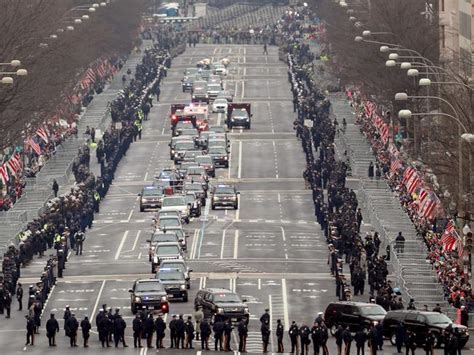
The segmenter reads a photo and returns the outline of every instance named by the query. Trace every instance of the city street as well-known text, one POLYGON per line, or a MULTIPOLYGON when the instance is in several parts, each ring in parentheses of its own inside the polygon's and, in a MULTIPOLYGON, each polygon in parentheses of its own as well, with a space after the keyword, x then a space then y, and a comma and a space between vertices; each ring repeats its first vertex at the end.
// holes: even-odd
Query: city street
MULTIPOLYGON (((170 103, 189 103, 190 93, 182 93, 180 81, 185 68, 194 67, 199 60, 209 57, 213 63, 225 57, 231 59, 230 72, 224 82, 226 88, 234 91, 234 102, 251 102, 253 116, 251 130, 233 129, 228 134, 231 144, 230 169, 217 169, 215 181, 234 183, 241 193, 239 210, 211 210, 208 202, 201 216, 185 227, 189 234, 187 258, 192 269, 192 281, 188 303, 172 302, 168 319, 173 314, 192 314, 194 297, 198 289, 206 287, 224 287, 233 290, 246 299, 251 312, 247 353, 262 353, 259 318, 266 308, 270 309, 272 328, 280 318, 288 331, 291 321, 311 326, 318 312, 323 312, 330 301, 335 299, 335 283, 329 272, 327 246, 319 226, 315 221, 311 192, 305 189, 302 174, 305 164, 300 142, 296 139, 293 129, 294 115, 286 65, 278 59, 277 47, 269 47, 269 55, 263 55, 261 45, 198 45, 173 60, 172 66, 161 86, 160 103, 155 101, 141 139, 135 142, 120 163, 110 190, 101 204, 92 229, 88 231, 83 256, 70 255, 63 278, 59 279, 44 309, 42 327, 53 311, 60 322, 61 330, 64 307, 69 305, 79 321, 87 314, 94 326, 89 349, 70 347, 62 329, 57 339, 58 346, 50 350, 43 326, 34 347, 25 347, 25 315, 17 310, 16 300, 9 328, 3 319, 0 329, 1 354, 23 353, 42 354, 48 352, 66 354, 78 353, 97 354, 105 352, 99 344, 94 321, 96 314, 103 304, 119 310, 127 323, 127 340, 129 348, 116 350, 122 353, 152 354, 156 349, 134 349, 131 334, 132 318, 129 289, 135 279, 152 277, 146 241, 152 231, 152 211, 140 212, 137 195, 143 186, 150 185, 161 170, 172 165, 168 146, 171 136, 169 118, 170 103)), ((24 289, 38 278, 45 259, 35 259, 32 265, 22 270, 24 289)), ((210 124, 224 125, 225 115, 213 113, 210 124)), ((159 352, 184 354, 192 351, 167 349, 159 352)), ((330 354, 336 353, 334 338, 329 337, 330 354)), ((393 354, 394 349, 386 340, 386 350, 378 353, 393 354)), ((272 331, 271 351, 276 352, 276 336, 272 331)), ((237 349, 237 333, 235 328, 232 349, 237 349)), ((285 351, 289 346, 289 338, 285 333, 285 351)), ((168 329, 164 345, 169 346, 168 329)), ((82 337, 79 331, 78 344, 82 346, 82 337)), ((368 295, 359 299, 367 302, 368 295)))

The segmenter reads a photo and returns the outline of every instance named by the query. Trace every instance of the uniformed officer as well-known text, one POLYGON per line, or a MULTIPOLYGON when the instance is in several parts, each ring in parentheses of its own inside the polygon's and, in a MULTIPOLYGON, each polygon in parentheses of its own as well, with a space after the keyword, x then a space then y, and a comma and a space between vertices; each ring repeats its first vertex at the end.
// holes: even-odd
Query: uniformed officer
POLYGON ((161 315, 158 315, 158 316, 155 322, 155 328, 157 340, 156 338, 156 349, 163 348, 163 340, 165 336, 166 323, 164 321, 161 315))
POLYGON ((90 336, 91 324, 87 315, 86 315, 80 324, 82 332, 83 340, 83 344, 86 349, 88 346, 88 341, 90 336))
POLYGON ((261 332, 263 347, 263 353, 269 352, 268 351, 268 347, 270 336, 270 332, 269 323, 265 322, 262 322, 261 327, 261 332))
POLYGON ((192 340, 193 342, 194 336, 194 325, 192 321, 192 317, 190 316, 188 316, 187 320, 185 323, 185 335, 186 339, 185 348, 188 349, 193 349, 192 340))
POLYGON ((22 311, 23 305, 23 291, 22 284, 20 283, 18 283, 16 292, 16 296, 19 306, 19 311, 22 311))
POLYGON ((134 342, 134 348, 138 348, 136 347, 142 348, 141 343, 142 323, 141 319, 140 318, 140 314, 137 313, 132 323, 133 336, 134 342))
POLYGON ((209 338, 211 334, 211 328, 208 321, 205 319, 203 319, 200 324, 201 345, 201 349, 204 350, 209 350, 209 338))
POLYGON ((46 322, 46 335, 48 339, 49 345, 50 346, 56 346, 55 339, 56 333, 60 332, 59 331, 59 324, 57 320, 56 321, 55 316, 52 312, 50 315, 50 319, 46 322))
POLYGON ((278 353, 283 353, 284 351, 283 341, 284 331, 284 327, 280 319, 277 319, 277 325, 276 332, 278 347, 278 353))
POLYGON ((299 328, 294 320, 291 325, 289 331, 289 335, 291 343, 291 353, 299 352, 298 344, 298 340, 299 328))
POLYGON ((224 324, 224 350, 227 351, 231 351, 231 337, 233 328, 231 323, 229 319, 227 319, 224 324))

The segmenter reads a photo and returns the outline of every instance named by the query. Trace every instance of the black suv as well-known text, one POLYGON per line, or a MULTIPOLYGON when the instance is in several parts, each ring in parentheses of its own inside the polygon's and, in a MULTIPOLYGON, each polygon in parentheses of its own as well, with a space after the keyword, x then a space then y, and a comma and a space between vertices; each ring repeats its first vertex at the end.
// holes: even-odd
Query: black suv
POLYGON ((230 185, 219 184, 214 187, 212 191, 211 200, 211 207, 213 210, 217 207, 231 207, 236 210, 239 206, 238 198, 239 192, 237 192, 234 186, 230 185))
POLYGON ((159 309, 163 313, 169 313, 169 306, 168 299, 165 288, 157 279, 139 279, 134 282, 133 287, 129 291, 131 295, 131 310, 134 315, 139 309, 159 309))
POLYGON ((212 323, 217 320, 222 320, 229 319, 233 322, 238 322, 244 318, 248 323, 249 317, 249 309, 245 303, 247 301, 242 299, 237 294, 227 289, 219 288, 206 288, 198 291, 194 303, 196 311, 200 307, 202 307, 205 318, 210 319, 212 323))
POLYGON ((382 321, 387 313, 384 308, 374 303, 352 302, 346 302, 343 301, 339 302, 330 303, 326 309, 324 316, 324 320, 332 335, 334 335, 339 325, 343 325, 349 327, 350 331, 355 332, 364 329, 369 329, 371 325, 382 321))
POLYGON ((436 338, 435 345, 436 347, 440 347, 445 341, 443 331, 449 326, 458 331, 460 343, 463 347, 468 342, 469 338, 468 328, 464 326, 454 324, 450 318, 443 314, 436 312, 410 310, 399 310, 395 311, 389 311, 385 317, 383 322, 384 336, 388 337, 393 345, 395 345, 395 337, 396 329, 399 323, 402 322, 407 330, 415 333, 417 338, 417 344, 422 344, 428 331, 432 331, 436 338))
POLYGON ((180 269, 174 268, 166 268, 160 267, 155 277, 164 285, 168 298, 173 300, 177 299, 181 299, 185 302, 188 302, 187 283, 186 278, 184 274, 180 269))

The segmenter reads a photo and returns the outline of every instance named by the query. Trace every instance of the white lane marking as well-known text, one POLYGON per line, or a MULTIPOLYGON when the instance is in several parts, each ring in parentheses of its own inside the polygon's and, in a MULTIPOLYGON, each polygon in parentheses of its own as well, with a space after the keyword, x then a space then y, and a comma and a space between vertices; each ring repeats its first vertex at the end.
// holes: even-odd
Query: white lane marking
POLYGON ((226 229, 224 229, 222 233, 221 248, 220 255, 220 259, 223 259, 224 255, 225 241, 226 233, 226 229))
POLYGON ((139 260, 140 260, 142 256, 142 252, 140 252, 137 258, 139 260))
POLYGON ((106 280, 103 280, 97 296, 96 301, 94 305, 94 307, 90 316, 90 320, 95 319, 95 315, 97 310, 97 308, 99 304, 102 293, 105 286, 106 280))
POLYGON ((233 288, 233 278, 230 278, 229 281, 229 289, 233 292, 234 291, 233 288))
POLYGON ((193 259, 195 258, 196 251, 197 237, 199 230, 200 229, 195 229, 193 237, 192 246, 191 244, 190 258, 193 259))
POLYGON ((128 217, 127 222, 126 220, 127 223, 130 222, 132 215, 134 211, 134 209, 132 208, 128 217))
POLYGON ((237 208, 235 217, 235 221, 240 221, 240 213, 241 205, 240 207, 241 200, 240 195, 241 194, 237 195, 238 208, 237 208))
POLYGON ((217 116, 217 126, 220 126, 221 124, 222 114, 220 111, 217 116))
POLYGON ((239 230, 235 230, 234 247, 233 255, 233 259, 237 259, 238 254, 239 230))
MULTIPOLYGON (((242 101, 244 99, 245 89, 245 80, 242 80, 242 84, 241 97, 242 101)), ((245 67, 244 70, 245 72, 245 67)))
POLYGON ((144 181, 147 181, 148 175, 148 171, 147 171, 144 177, 144 181))
POLYGON ((141 233, 141 230, 138 230, 136 237, 134 241, 134 243, 132 247, 132 251, 134 251, 137 245, 138 240, 141 233))
POLYGON ((242 141, 239 141, 239 145, 238 162, 238 179, 242 178, 241 177, 242 169, 242 141))
POLYGON ((258 290, 261 290, 261 279, 259 278, 257 282, 258 282, 258 290))
POLYGON ((286 241, 286 237, 284 228, 281 226, 280 226, 282 234, 283 241, 286 241))
POLYGON ((229 152, 228 169, 228 179, 232 178, 231 177, 231 170, 232 154, 232 146, 233 144, 232 141, 230 147, 229 152))
POLYGON ((283 302, 284 318, 284 322, 285 330, 288 331, 289 329, 289 322, 288 307, 287 290, 286 279, 283 278, 282 281, 282 292, 283 302))
POLYGON ((118 248, 114 259, 117 260, 119 259, 120 255, 121 252, 128 235, 129 231, 125 231, 118 248))
POLYGON ((203 277, 202 286, 202 288, 206 288, 206 285, 207 277, 203 277))
POLYGON ((235 81, 234 96, 235 97, 237 97, 238 81, 235 81))
POLYGON ((288 255, 289 254, 285 253, 285 259, 289 259, 288 255))
POLYGON ((281 203, 281 196, 279 192, 277 196, 278 200, 278 203, 281 203))
POLYGON ((164 135, 165 131, 165 127, 163 127, 161 134, 162 135, 164 135))

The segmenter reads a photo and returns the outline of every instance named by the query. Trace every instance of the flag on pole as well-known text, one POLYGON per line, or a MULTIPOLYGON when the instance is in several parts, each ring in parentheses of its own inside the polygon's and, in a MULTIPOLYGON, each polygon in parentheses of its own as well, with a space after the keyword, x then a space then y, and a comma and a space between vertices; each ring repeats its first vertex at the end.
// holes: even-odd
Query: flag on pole
POLYGON ((402 165, 402 164, 401 160, 398 159, 394 159, 396 160, 392 161, 390 169, 390 176, 392 176, 399 170, 402 165))
POLYGON ((441 240, 443 246, 443 250, 450 252, 456 250, 459 256, 462 256, 464 250, 463 248, 462 239, 456 231, 454 222, 451 219, 447 224, 441 240))

